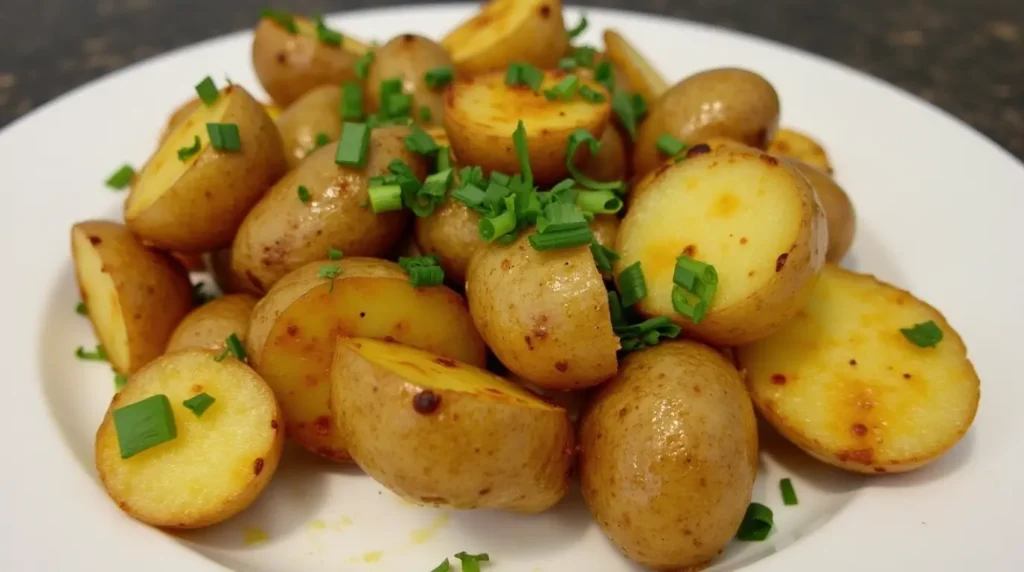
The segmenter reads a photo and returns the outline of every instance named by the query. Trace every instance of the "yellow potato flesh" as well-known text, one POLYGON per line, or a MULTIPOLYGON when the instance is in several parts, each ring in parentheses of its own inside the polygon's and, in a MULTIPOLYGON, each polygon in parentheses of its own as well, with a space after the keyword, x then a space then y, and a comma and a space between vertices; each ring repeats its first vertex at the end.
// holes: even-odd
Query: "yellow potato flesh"
POLYGON ((88 314, 94 325, 101 342, 112 364, 121 371, 127 370, 131 358, 126 325, 114 282, 110 274, 103 272, 103 261, 91 242, 86 232, 76 228, 73 234, 74 257, 76 261, 85 298, 88 302, 88 314))
POLYGON ((442 41, 442 45, 448 50, 453 60, 462 61, 503 41, 506 34, 522 25, 524 21, 530 18, 536 2, 516 0, 491 0, 483 5, 480 13, 454 31, 442 41))

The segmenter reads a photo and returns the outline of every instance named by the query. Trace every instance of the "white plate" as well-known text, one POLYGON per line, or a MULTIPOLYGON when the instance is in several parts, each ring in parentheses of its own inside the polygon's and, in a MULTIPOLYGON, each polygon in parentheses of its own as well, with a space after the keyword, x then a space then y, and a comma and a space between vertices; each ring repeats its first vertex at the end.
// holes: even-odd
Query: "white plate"
MULTIPOLYGON (((327 465, 290 451, 272 485, 254 507, 222 526, 170 536, 132 521, 119 511, 99 486, 92 461, 94 432, 113 391, 109 367, 76 361, 73 348, 96 343, 85 320, 73 312, 78 299, 68 247, 71 223, 93 217, 118 217, 123 196, 104 189, 103 179, 124 161, 142 165, 171 109, 191 95, 195 81, 208 74, 257 87, 250 65, 250 33, 239 33, 150 60, 76 90, 0 133, 1 242, 10 280, 2 284, 4 319, 0 482, 0 570, 218 571, 220 565, 243 570, 429 570, 455 551, 490 552, 493 571, 635 570, 604 539, 575 492, 551 512, 538 516, 428 510, 405 504, 354 469, 327 465), (266 532, 268 542, 246 544, 246 529, 266 532)), ((757 39, 692 24, 620 12, 591 9, 587 40, 598 43, 601 28, 617 26, 672 79, 712 66, 737 65, 759 71, 773 83, 783 98, 783 124, 805 129, 824 141, 859 213, 858 234, 846 264, 910 289, 942 310, 964 338, 984 385, 981 407, 972 431, 948 456, 914 474, 869 479, 846 475, 814 463, 786 446, 767 447, 754 497, 775 509, 777 529, 767 542, 730 545, 715 569, 786 570, 1010 570, 1024 567, 1024 544, 1019 540, 1024 436, 1017 407, 1024 399, 1024 384, 1014 370, 1024 323, 1022 247, 1024 236, 1024 168, 1007 153, 951 117, 887 85, 827 61, 757 39), (802 504, 783 508, 776 482, 793 476, 802 504)), ((384 39, 409 30, 438 36, 471 11, 469 7, 405 8, 337 16, 331 23, 362 37, 384 39)))

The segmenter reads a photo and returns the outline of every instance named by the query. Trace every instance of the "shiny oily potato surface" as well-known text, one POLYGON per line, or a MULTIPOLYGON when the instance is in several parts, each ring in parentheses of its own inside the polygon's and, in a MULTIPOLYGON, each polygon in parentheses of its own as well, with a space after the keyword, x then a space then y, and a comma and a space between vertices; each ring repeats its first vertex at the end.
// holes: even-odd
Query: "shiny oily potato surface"
POLYGON ((767 149, 770 154, 799 161, 817 169, 827 175, 834 174, 831 162, 823 146, 808 135, 792 129, 780 128, 775 135, 767 149))
POLYGON ((401 79, 403 92, 414 96, 410 114, 417 122, 426 125, 439 125, 444 112, 443 87, 432 88, 426 82, 425 75, 431 70, 442 67, 452 67, 452 61, 447 51, 440 45, 428 38, 412 34, 404 34, 397 36, 381 47, 377 49, 365 83, 366 95, 366 104, 371 112, 379 111, 381 83, 387 80, 401 79), (429 110, 430 120, 424 120, 421 113, 424 108, 429 110))
MULTIPOLYGON (((281 134, 285 154, 289 170, 294 169, 299 162, 318 147, 317 139, 322 135, 329 142, 335 142, 339 140, 343 128, 339 112, 342 93, 341 87, 336 85, 325 85, 312 89, 286 108, 276 121, 277 127, 281 134)), ((334 148, 334 143, 327 146, 334 148)))
POLYGON ((251 312, 259 299, 249 294, 229 294, 210 301, 194 309, 182 319, 172 334, 167 345, 167 353, 190 347, 206 348, 220 351, 224 349, 226 339, 234 333, 244 344, 247 335, 251 312))
POLYGON ((975 417, 980 397, 980 383, 961 339, 938 311, 904 291, 870 277, 827 265, 805 309, 778 332, 761 341, 736 348, 737 362, 746 372, 748 389, 760 413, 779 433, 819 460, 850 471, 867 474, 897 473, 912 470, 940 457, 962 439, 975 417), (943 339, 933 348, 920 348, 909 341, 899 330, 932 320, 943 331, 943 339))
POLYGON ((561 0, 490 0, 484 4, 479 12, 453 30, 440 43, 449 53, 460 75, 471 76, 489 71, 506 69, 513 62, 530 63, 542 69, 554 69, 569 46, 569 40, 565 30, 561 0))

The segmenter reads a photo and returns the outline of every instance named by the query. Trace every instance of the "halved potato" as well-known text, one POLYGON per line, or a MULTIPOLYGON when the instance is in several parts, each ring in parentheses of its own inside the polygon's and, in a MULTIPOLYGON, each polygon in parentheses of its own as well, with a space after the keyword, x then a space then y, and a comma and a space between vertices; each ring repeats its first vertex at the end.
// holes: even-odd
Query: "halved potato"
POLYGON ((640 312, 647 316, 668 316, 691 335, 716 345, 729 346, 761 339, 786 324, 803 306, 824 263, 827 243, 826 219, 807 180, 786 163, 762 152, 724 149, 718 152, 697 155, 678 163, 667 162, 635 192, 619 230, 617 271, 640 261, 649 294, 637 304, 640 312), (698 325, 675 311, 671 300, 675 263, 682 254, 714 266, 718 275, 717 293, 704 319, 698 325))
POLYGON ((390 338, 447 357, 483 367, 487 349, 474 327, 464 300, 448 287, 413 288, 406 273, 396 263, 372 258, 347 257, 343 260, 315 262, 298 269, 279 281, 253 311, 247 344, 252 365, 274 390, 285 413, 289 437, 302 447, 333 460, 349 460, 346 444, 336 431, 328 410, 330 362, 337 336, 390 338), (339 268, 334 280, 319 276, 324 265, 339 268))
POLYGON ((144 167, 125 202, 124 213, 126 224, 139 237, 161 248, 185 253, 209 251, 228 246, 247 212, 286 168, 280 134, 262 106, 239 86, 230 86, 223 88, 214 104, 201 106, 177 126, 144 167), (239 151, 221 151, 212 148, 207 127, 208 123, 236 124, 241 146, 239 151), (198 152, 183 160, 179 158, 179 150, 192 147, 197 137, 201 147, 198 152))
MULTIPOLYGON (((520 120, 524 123, 527 133, 530 164, 535 178, 542 185, 555 184, 569 176, 566 159, 568 137, 577 129, 585 129, 599 139, 603 136, 610 117, 610 98, 603 87, 592 81, 581 82, 606 96, 604 103, 591 103, 581 98, 550 101, 542 94, 566 76, 564 71, 547 72, 539 93, 525 87, 507 86, 504 72, 487 73, 471 79, 454 82, 446 93, 444 125, 454 151, 463 165, 480 165, 485 172, 498 171, 508 174, 519 173, 520 166, 513 143, 513 135, 520 120)), ((583 164, 590 155, 584 144, 574 158, 577 165, 583 164)))
POLYGON ((370 49, 367 45, 345 33, 339 47, 319 41, 315 24, 307 18, 294 16, 297 33, 292 34, 279 23, 269 18, 262 18, 254 30, 252 50, 253 67, 261 84, 277 105, 287 107, 307 92, 322 85, 340 85, 347 81, 358 81, 354 67, 358 58, 370 49))
POLYGON ((493 70, 506 69, 511 62, 529 63, 541 68, 554 68, 569 46, 569 40, 565 30, 561 0, 491 0, 482 6, 481 11, 449 33, 440 43, 448 50, 455 65, 461 75, 470 76, 493 70))
POLYGON ((113 368, 121 374, 130 374, 162 354, 174 329, 192 307, 192 290, 187 272, 168 255, 146 247, 121 224, 104 221, 85 221, 72 226, 71 244, 79 290, 87 308, 89 318, 113 368))
POLYGON ((342 87, 335 85, 324 85, 310 90, 291 105, 282 113, 276 122, 277 127, 280 132, 289 169, 293 168, 313 150, 319 146, 318 138, 326 137, 327 142, 337 141, 341 136, 342 125, 339 109, 342 96, 342 87))
POLYGON ((816 168, 831 176, 833 171, 828 155, 822 146, 810 136, 788 128, 779 128, 767 149, 768 152, 778 156, 799 161, 816 168))
POLYGON ((467 276, 466 291, 473 320, 492 351, 507 368, 526 380, 546 389, 573 390, 594 386, 614 375, 617 369, 618 337, 613 333, 606 289, 589 248, 584 246, 545 251, 534 250, 525 231, 516 241, 508 245, 492 244, 478 251, 471 260, 467 276))
MULTIPOLYGON (((198 97, 193 97, 176 108, 169 118, 160 136, 158 142, 162 145, 175 128, 185 121, 194 112, 199 108, 201 101, 198 97)), ((282 112, 281 108, 271 103, 261 103, 268 115, 275 122, 282 112)))
POLYGON ((652 103, 668 89, 668 84, 661 74, 646 60, 642 54, 614 29, 607 29, 603 35, 607 56, 614 66, 626 76, 633 91, 640 94, 648 103, 652 103))
POLYGON ((395 343, 358 338, 343 338, 338 342, 331 371, 332 385, 331 403, 336 422, 356 461, 370 476, 400 496, 417 503, 463 509, 494 508, 531 513, 540 512, 556 504, 567 492, 573 455, 573 429, 565 410, 547 403, 522 388, 480 368, 395 343))
POLYGON ((244 344, 247 335, 251 313, 258 299, 250 294, 229 294, 213 300, 191 311, 176 327, 167 346, 167 353, 191 347, 221 350, 225 347, 225 340, 232 334, 236 334, 244 344))
POLYGON ((797 161, 791 161, 796 169, 808 179, 814 189, 827 219, 828 235, 828 246, 826 256, 826 262, 840 262, 853 244, 856 226, 856 213, 848 195, 832 178, 813 166, 797 161))
POLYGON ((216 362, 217 352, 194 348, 161 357, 134 374, 121 391, 115 394, 96 435, 95 460, 101 483, 119 508, 134 518, 154 526, 182 529, 205 527, 223 521, 242 511, 256 500, 275 472, 281 455, 283 440, 281 412, 269 388, 254 371, 232 357, 216 362), (173 414, 176 437, 125 459, 121 457, 119 441, 113 418, 116 410, 157 395, 166 396, 173 414), (204 392, 215 400, 198 418, 183 402, 204 392))
POLYGON ((755 405, 767 421, 781 434, 818 460, 844 469, 865 474, 897 473, 915 469, 940 457, 965 435, 975 416, 980 399, 980 383, 961 339, 938 311, 909 293, 870 277, 827 265, 805 309, 782 329, 766 339, 735 349, 739 366, 746 371, 748 387, 755 405), (931 320, 941 329, 943 337, 933 348, 917 347, 900 331, 931 320))

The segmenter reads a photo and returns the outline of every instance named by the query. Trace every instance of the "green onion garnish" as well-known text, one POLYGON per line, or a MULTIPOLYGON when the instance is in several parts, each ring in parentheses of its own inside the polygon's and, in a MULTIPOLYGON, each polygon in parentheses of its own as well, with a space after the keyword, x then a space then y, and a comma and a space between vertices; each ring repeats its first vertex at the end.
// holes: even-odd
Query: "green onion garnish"
POLYGON ((595 81, 608 89, 609 93, 615 93, 615 82, 614 69, 609 61, 604 61, 596 65, 594 76, 595 81))
POLYGON ((483 204, 486 194, 484 191, 472 184, 461 186, 453 191, 452 198, 462 203, 473 210, 478 210, 482 209, 483 204))
POLYGON ((184 162, 199 152, 201 148, 201 142, 199 136, 196 135, 192 146, 188 147, 182 147, 177 150, 178 159, 184 162))
POLYGON ((756 502, 752 502, 748 507, 747 511, 736 535, 737 539, 743 541, 761 541, 767 538, 773 526, 773 514, 770 508, 756 502))
POLYGON ((692 292, 696 292, 699 283, 703 283, 711 286, 717 286, 718 280, 717 272, 713 266, 694 259, 682 253, 677 259, 676 265, 674 270, 673 279, 674 284, 692 292))
POLYGON ((630 135, 631 140, 635 141, 639 119, 637 116, 633 98, 627 93, 623 91, 613 93, 612 102, 612 109, 616 114, 620 122, 630 135))
POLYGON ((641 263, 637 261, 623 270, 618 276, 618 283, 621 299, 623 306, 628 307, 633 305, 642 299, 647 295, 647 291, 645 279, 641 267, 641 263))
POLYGON ((450 572, 451 571, 449 560, 446 558, 444 561, 434 568, 431 572, 450 572))
POLYGON ((297 191, 298 197, 301 202, 306 203, 310 202, 310 194, 308 190, 305 186, 299 185, 297 191))
POLYGON ((589 227, 583 227, 569 230, 530 235, 528 239, 532 247, 536 250, 540 251, 558 249, 586 245, 591 243, 593 239, 592 233, 589 227))
POLYGON ((462 562, 462 572, 480 572, 480 562, 484 562, 489 561, 489 555, 485 553, 477 554, 469 554, 465 552, 459 552, 454 556, 462 562))
POLYGON ((513 140, 516 153, 520 166, 520 173, 522 174, 524 183, 529 186, 533 186, 533 174, 529 159, 528 142, 527 134, 524 122, 520 120, 513 135, 513 140))
POLYGON ((676 312, 687 317, 696 324, 703 320, 712 303, 717 290, 718 276, 714 266, 695 260, 682 253, 677 259, 673 277, 672 303, 676 312))
POLYGON ((328 249, 328 259, 334 261, 342 259, 344 255, 342 250, 330 247, 328 249))
POLYGON ((241 147, 239 129, 236 123, 207 123, 207 129, 210 139, 212 147, 217 150, 230 151, 239 151, 241 147))
POLYGON ((402 210, 402 188, 398 185, 384 185, 369 188, 368 192, 369 196, 371 210, 375 213, 379 213, 402 210))
POLYGON ((225 348, 222 354, 221 354, 214 359, 219 362, 224 360, 229 353, 239 360, 243 362, 247 360, 247 352, 240 338, 234 332, 225 339, 225 348))
POLYGON ((78 346, 75 352, 76 357, 83 360, 92 361, 107 361, 108 358, 104 348, 102 345, 97 345, 94 352, 87 352, 82 346, 78 346))
POLYGON ((917 324, 909 328, 905 328, 899 329, 902 333, 910 342, 919 347, 926 348, 931 348, 936 346, 943 338, 943 332, 933 320, 928 320, 930 321, 917 324))
POLYGON ((341 272, 341 267, 335 264, 333 265, 322 265, 318 270, 318 277, 325 279, 329 279, 330 283, 328 292, 333 292, 334 284, 334 280, 341 272))
POLYGON ((121 374, 115 372, 114 379, 115 392, 121 391, 128 381, 127 377, 121 374))
POLYGON ((614 328, 620 328, 625 327, 628 325, 625 314, 625 310, 622 305, 617 291, 613 290, 608 290, 608 298, 611 321, 614 328))
POLYGON ((441 172, 447 170, 453 169, 451 154, 449 146, 441 146, 438 150, 436 165, 436 171, 441 172))
POLYGON ((656 145, 658 150, 667 157, 673 157, 685 150, 686 146, 683 142, 677 139, 668 133, 663 133, 658 139, 656 145))
POLYGON ((363 54, 354 64, 354 70, 358 78, 362 80, 366 80, 369 70, 369 68, 375 57, 375 52, 371 50, 363 54))
POLYGON ((401 78, 392 78, 381 81, 379 85, 380 102, 382 107, 390 95, 402 93, 403 89, 403 83, 401 78))
POLYGON ((343 38, 342 34, 326 26, 322 16, 313 16, 313 20, 316 26, 316 32, 318 40, 324 44, 334 46, 339 46, 342 44, 343 38))
POLYGON ((575 59, 570 57, 566 57, 559 60, 558 64, 558 68, 565 71, 574 71, 577 67, 577 63, 575 59))
POLYGON ((204 105, 209 106, 216 102, 219 96, 219 92, 214 82, 210 76, 207 76, 195 86, 195 90, 204 105))
POLYGON ((642 95, 638 93, 634 93, 630 99, 633 109, 633 113, 637 121, 641 120, 648 114, 648 107, 646 102, 642 95))
POLYGON ((523 85, 527 86, 536 93, 540 88, 543 82, 544 77, 544 73, 533 65, 527 63, 513 62, 510 66, 506 75, 505 81, 508 86, 518 86, 523 85))
POLYGON ((580 97, 588 102, 597 104, 606 102, 606 97, 601 93, 586 85, 580 86, 579 93, 580 97))
POLYGON ((79 315, 86 316, 88 312, 86 303, 82 301, 77 303, 75 310, 79 315))
POLYGON ((452 169, 429 175, 421 186, 414 177, 407 179, 408 184, 403 185, 402 196, 404 204, 418 217, 425 217, 433 213, 435 209, 443 203, 452 178, 452 169))
POLYGON ((518 222, 516 215, 515 202, 515 196, 509 196, 503 199, 506 206, 505 211, 495 216, 481 219, 478 228, 480 236, 487 242, 491 242, 500 237, 509 234, 515 230, 518 222))
POLYGON ((105 183, 108 187, 117 190, 122 190, 130 185, 135 175, 135 171, 133 167, 127 164, 123 164, 119 169, 109 176, 105 183))
POLYGON ((351 123, 345 122, 343 126, 341 138, 338 144, 335 159, 336 164, 361 168, 365 166, 370 139, 371 131, 365 123, 351 123))
POLYGON ((573 98, 579 90, 579 78, 574 74, 569 74, 552 88, 544 92, 545 97, 550 101, 561 100, 569 100, 573 98))
POLYGON ((595 60, 597 52, 595 48, 588 46, 581 46, 574 48, 572 56, 576 61, 579 67, 589 68, 593 68, 595 64, 595 60))
POLYGON ((298 30, 295 20, 292 14, 284 11, 267 8, 262 10, 261 11, 261 18, 267 18, 272 20, 284 28, 291 34, 296 34, 298 30))
POLYGON ((624 206, 622 199, 617 195, 610 191, 605 190, 601 191, 586 191, 577 193, 576 204, 582 211, 597 214, 611 214, 619 212, 624 206))
POLYGON ((401 93, 393 93, 388 96, 381 106, 383 114, 388 118, 403 118, 408 116, 412 107, 413 100, 411 94, 401 93))
POLYGON ((166 395, 158 394, 114 410, 112 415, 122 460, 126 459, 158 445, 176 438, 176 427, 170 402, 166 395))
POLYGON ((432 136, 418 126, 413 126, 410 134, 405 137, 405 146, 412 152, 422 155, 431 155, 437 152, 439 148, 432 136))
POLYGON ((584 12, 578 24, 572 29, 567 31, 570 40, 574 39, 581 35, 588 27, 588 20, 584 12))
POLYGON ((628 352, 637 350, 656 345, 663 339, 673 339, 679 336, 682 330, 667 317, 661 316, 649 319, 639 323, 627 324, 625 317, 626 309, 620 309, 621 316, 617 324, 613 319, 613 330, 619 336, 623 351, 628 352))
POLYGON ((208 394, 204 392, 196 395, 184 401, 182 405, 192 411, 197 418, 201 417, 206 410, 217 400, 208 394))
POLYGON ((491 172, 490 180, 491 182, 504 187, 508 187, 511 182, 511 178, 509 175, 496 171, 491 172))
POLYGON ((794 488, 790 478, 785 478, 780 480, 780 490, 784 505, 789 506, 793 506, 798 504, 798 499, 794 488))
POLYGON ((443 88, 453 81, 454 77, 454 69, 450 66, 441 66, 427 71, 424 78, 426 84, 432 89, 443 88))
POLYGON ((430 108, 426 106, 420 106, 418 113, 420 121, 426 123, 431 121, 432 117, 432 112, 430 108))
POLYGON ((315 137, 314 142, 314 150, 324 146, 330 142, 330 138, 327 134, 323 132, 319 132, 315 137))
POLYGON ((363 93, 362 88, 358 82, 351 81, 344 84, 340 112, 343 120, 348 121, 360 121, 363 117, 363 93))
POLYGON ((620 259, 616 252, 601 245, 595 241, 590 246, 591 251, 594 258, 597 269, 603 274, 611 273, 613 269, 613 261, 620 259))
POLYGON ((587 220, 579 210, 572 204, 568 204, 560 202, 552 202, 545 207, 541 215, 536 222, 538 233, 545 234, 551 232, 558 232, 589 227, 588 226, 587 220))
POLYGON ((439 258, 435 253, 418 257, 399 257, 398 263, 401 268, 407 272, 412 268, 424 266, 437 266, 439 263, 439 258))
POLYGON ((606 190, 620 192, 625 189, 625 185, 622 181, 600 182, 592 179, 581 172, 574 162, 574 158, 581 145, 587 144, 592 155, 596 155, 600 148, 600 143, 588 130, 580 128, 574 131, 569 138, 566 159, 566 164, 570 173, 579 184, 589 189, 596 190, 606 190))
POLYGON ((428 267, 414 267, 409 270, 410 282, 412 286, 417 288, 422 287, 431 287, 441 285, 444 280, 444 271, 438 266, 432 266, 428 267))

